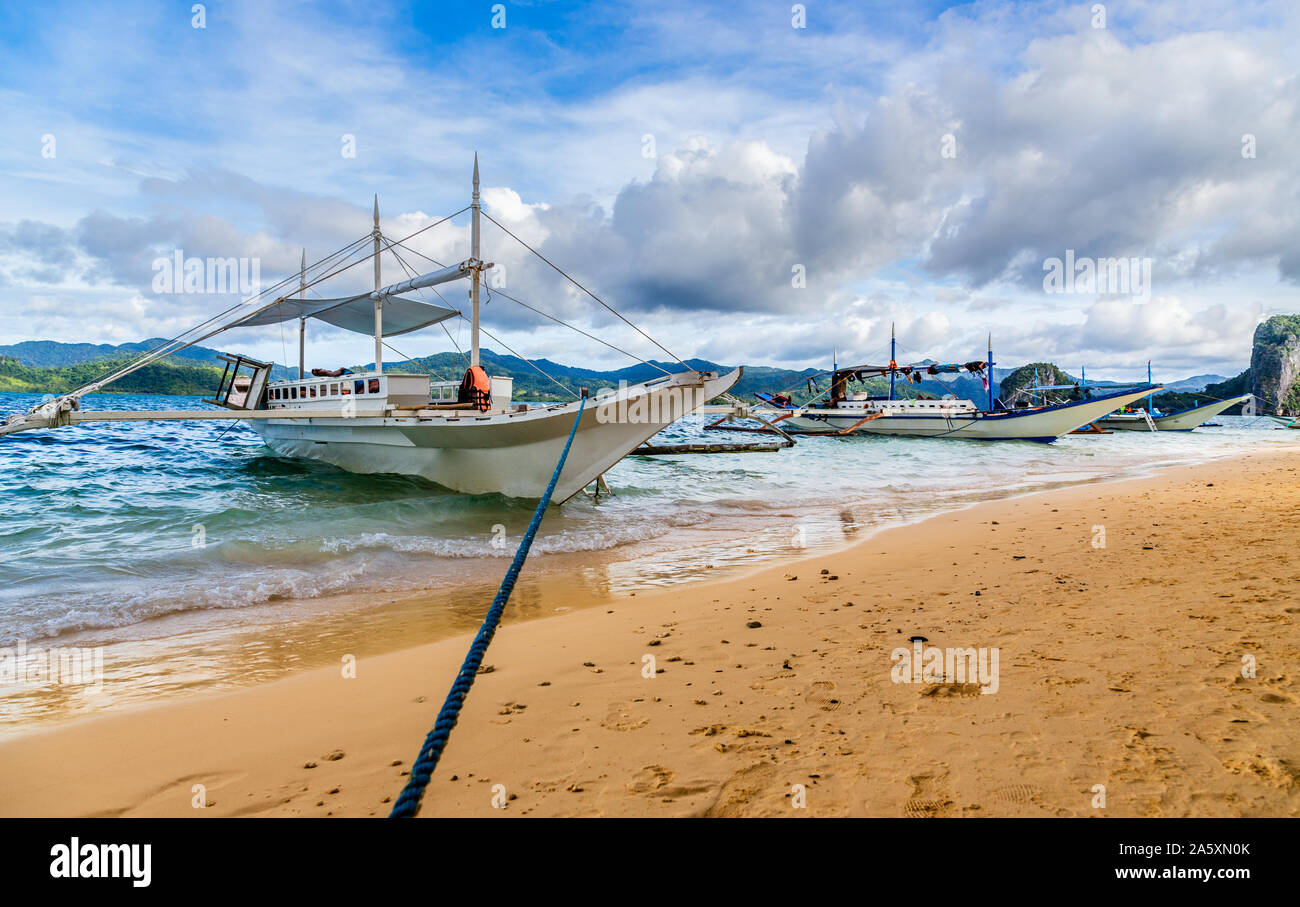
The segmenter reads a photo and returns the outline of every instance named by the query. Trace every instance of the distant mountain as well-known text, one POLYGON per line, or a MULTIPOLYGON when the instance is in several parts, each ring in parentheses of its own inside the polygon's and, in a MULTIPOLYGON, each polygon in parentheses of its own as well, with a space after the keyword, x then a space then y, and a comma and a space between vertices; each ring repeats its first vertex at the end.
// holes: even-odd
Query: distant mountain
MULTIPOLYGON (((485 348, 480 351, 481 360, 490 373, 513 378, 515 398, 542 401, 570 399, 570 393, 566 393, 560 386, 575 394, 584 386, 594 393, 604 387, 618 387, 620 382, 635 384, 671 373, 685 371, 681 363, 649 360, 649 364, 638 364, 615 370, 601 371, 568 366, 545 359, 527 361, 512 355, 502 355, 485 348)), ((809 378, 821 373, 817 369, 792 370, 763 366, 746 366, 741 379, 731 393, 743 399, 752 399, 752 394, 757 391, 798 393, 805 390, 809 378)), ((415 373, 427 371, 445 380, 459 380, 466 366, 466 360, 461 354, 448 352, 399 363, 384 363, 385 370, 415 373)), ((735 367, 698 359, 689 359, 685 362, 693 369, 727 372, 735 367)), ((358 371, 373 367, 373 362, 352 367, 358 371)))
MULTIPOLYGON (((164 338, 154 338, 145 341, 115 345, 80 343, 64 343, 53 341, 27 341, 0 347, 0 357, 9 357, 17 360, 24 365, 42 368, 64 367, 110 357, 135 356, 156 348, 167 342, 164 338)), ((217 365, 219 351, 202 347, 191 347, 178 354, 173 358, 189 360, 208 365, 217 365)))
MULTIPOLYGON (((54 393, 67 391, 104 375, 108 370, 166 342, 161 337, 117 345, 31 341, 0 347, 0 391, 54 393)), ((480 357, 491 373, 514 378, 515 399, 541 401, 564 400, 584 386, 595 392, 604 387, 617 387, 620 382, 635 384, 686 368, 679 363, 652 360, 613 370, 593 370, 542 359, 529 361, 483 348, 480 357)), ((215 388, 222 365, 217 349, 193 346, 108 389, 110 393, 207 394, 215 388)), ((798 370, 748 365, 732 394, 749 402, 755 392, 786 392, 801 402, 821 392, 828 384, 823 376, 814 390, 808 382, 827 373, 813 368, 798 370)), ((984 403, 988 394, 979 376, 963 372, 926 377, 919 385, 897 380, 896 394, 903 397, 951 395, 984 403)), ((467 363, 463 354, 446 352, 410 361, 384 363, 385 370, 411 373, 428 372, 444 380, 459 380, 467 363)), ((1229 380, 1216 375, 1200 375, 1165 385, 1179 395, 1199 393, 1229 380)), ((1033 382, 1033 364, 1016 369, 994 367, 991 378, 1005 397, 1007 379, 1016 373, 1016 388, 1033 382)), ((1077 380, 1047 363, 1039 363, 1041 383, 1072 383, 1077 380)), ((852 390, 883 396, 888 390, 888 379, 875 378, 854 386, 852 390)), ((690 368, 726 372, 735 367, 700 359, 688 359, 690 368)), ((272 373, 275 379, 295 378, 297 369, 276 365, 272 373)), ((1111 386, 1117 382, 1089 381, 1089 386, 1111 386)), ((371 362, 352 366, 358 372, 372 367, 371 362)))
POLYGON ((1226 377, 1219 375, 1198 375, 1178 381, 1164 383, 1165 389, 1186 393, 1197 393, 1205 391, 1208 385, 1221 383, 1230 380, 1226 377))
MULTIPOLYGON (((165 338, 153 338, 144 341, 114 345, 109 344, 65 343, 53 341, 26 341, 11 345, 0 345, 0 358, 11 358, 23 365, 35 368, 60 368, 103 360, 124 361, 155 349, 168 342, 165 338)), ((222 351, 195 345, 166 358, 173 364, 191 366, 201 365, 221 368, 225 365, 218 359, 222 351)), ((289 378, 297 369, 291 371, 277 365, 273 370, 273 378, 289 378)))

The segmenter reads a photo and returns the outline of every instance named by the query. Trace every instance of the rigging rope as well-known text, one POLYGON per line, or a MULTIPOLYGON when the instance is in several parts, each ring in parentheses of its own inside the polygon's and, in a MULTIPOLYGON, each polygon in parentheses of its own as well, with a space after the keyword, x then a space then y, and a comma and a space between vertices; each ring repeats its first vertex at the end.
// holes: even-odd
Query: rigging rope
MULTIPOLYGON (((78 396, 117 380, 155 361, 201 342, 225 330, 229 326, 222 326, 200 337, 187 341, 181 340, 220 319, 285 286, 302 272, 298 272, 288 276, 255 295, 209 318, 149 351, 115 371, 63 396, 78 396), (181 344, 176 349, 168 349, 176 344, 181 344)), ((374 240, 371 233, 322 258, 306 270, 313 271, 330 261, 341 256, 354 254, 362 244, 374 240)), ((372 250, 360 259, 315 278, 305 284, 307 288, 329 279, 373 258, 375 254, 372 250)), ((465 207, 421 228, 404 237, 400 242, 404 242, 467 211, 470 206, 465 207)), ((284 301, 284 297, 280 297, 257 311, 265 310, 284 301)))
POLYGON ((494 335, 480 324, 480 332, 484 333, 491 339, 502 346, 510 353, 523 361, 544 377, 553 382, 571 396, 577 399, 579 395, 531 361, 521 355, 510 347, 502 340, 494 335))
MULTIPOLYGON (((499 289, 493 289, 485 284, 485 288, 488 292, 490 298, 492 294, 499 295, 533 312, 558 324, 576 332, 636 361, 655 369, 666 375, 671 375, 671 372, 654 363, 644 359, 587 332, 577 327, 535 307, 499 289)), ((401 243, 394 243, 400 245, 409 252, 419 256, 440 267, 446 267, 442 263, 435 259, 401 243)), ((552 376, 547 375, 548 378, 552 376)))
POLYGON ((411 818, 418 813, 424 791, 436 767, 498 625, 515 584, 550 501, 568 455, 585 407, 586 398, 582 398, 567 440, 549 482, 479 631, 469 649, 458 674, 411 770, 407 783, 399 795, 390 814, 390 818, 411 818))
POLYGON ((535 249, 493 218, 487 212, 481 212, 485 217, 513 239, 518 242, 559 274, 639 333, 662 351, 690 371, 690 366, 644 331, 548 259, 535 249))
POLYGON ((585 336, 641 363, 657 370, 666 375, 672 375, 669 371, 654 363, 643 359, 612 344, 586 332, 558 318, 540 310, 498 289, 494 291, 488 288, 489 295, 495 293, 533 312, 585 336))
MULTIPOLYGON (((222 312, 211 317, 121 366, 115 371, 111 371, 78 389, 63 396, 78 396, 86 392, 87 388, 97 388, 123 377, 157 360, 176 353, 220 332, 220 329, 195 340, 184 342, 183 338, 242 308, 251 302, 287 284, 293 277, 289 276, 280 281, 246 301, 242 301, 222 312), (176 344, 181 344, 175 349, 167 349, 176 344)), ((311 266, 307 270, 311 271, 327 261, 344 253, 363 240, 358 240, 326 256, 311 266)))
MULTIPOLYGON (((402 241, 391 241, 381 235, 381 240, 389 246, 388 250, 408 273, 415 277, 416 272, 409 266, 393 246, 400 246, 408 251, 420 256, 441 267, 446 267, 442 263, 407 246, 402 241)), ((437 322, 459 355, 468 363, 470 359, 462 350, 456 340, 452 336, 446 326, 445 321, 437 322)), ((455 308, 452 303, 448 300, 434 287, 429 287, 448 308, 455 308)), ((425 288, 418 288, 418 292, 425 288)))
MULTIPOLYGON (((511 354, 520 359, 544 377, 558 386, 568 394, 576 399, 580 396, 579 395, 538 366, 530 360, 520 354, 512 348, 508 346, 505 342, 480 325, 480 332, 485 334, 491 339, 502 346, 511 354)), ((390 244, 390 251, 403 267, 414 276, 414 272, 395 249, 392 249, 390 244)), ((493 295, 493 289, 489 286, 485 284, 484 289, 487 294, 487 298, 484 302, 484 306, 491 302, 493 295)), ((436 264, 441 264, 435 260, 431 258, 405 246, 402 247, 408 251, 421 256, 436 264)), ((443 297, 434 288, 434 292, 447 304, 447 300, 443 297)), ((584 333, 585 336, 590 336, 581 331, 581 330, 568 325, 565 325, 580 333, 584 333)), ((520 302, 526 308, 532 308, 520 302)), ((502 293, 500 295, 506 296, 506 294, 502 293)), ((654 365, 651 363, 645 363, 649 365, 654 365)), ((449 302, 447 307, 451 307, 449 302)), ((536 309, 532 309, 533 311, 537 311, 536 309)), ((658 368, 656 365, 652 367, 658 368)), ((447 332, 449 337, 450 338, 449 332, 447 332)), ((632 354, 626 354, 630 356, 632 354)), ((633 356, 632 358, 638 358, 633 356)), ((507 296, 506 298, 511 298, 507 296)), ((461 317, 463 318, 463 313, 461 317)), ((599 338, 591 338, 595 339, 599 338)))

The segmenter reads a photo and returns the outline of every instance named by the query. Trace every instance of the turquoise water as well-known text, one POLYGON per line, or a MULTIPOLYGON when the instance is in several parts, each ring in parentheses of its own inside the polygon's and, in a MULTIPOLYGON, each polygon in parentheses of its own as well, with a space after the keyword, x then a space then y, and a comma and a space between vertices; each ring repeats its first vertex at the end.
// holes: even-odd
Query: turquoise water
MULTIPOLYGON (((356 476, 325 465, 276 457, 246 427, 222 422, 96 424, 0 438, 0 644, 172 632, 201 617, 204 627, 238 626, 329 610, 335 598, 390 600, 394 594, 498 581, 534 506, 496 496, 455 496, 424 480, 395 476, 356 476)), ((707 569, 735 567, 843 543, 875 529, 993 497, 1232 455, 1245 446, 1296 445, 1300 434, 1261 420, 1221 417, 1222 426, 1185 434, 1117 433, 1102 437, 1072 436, 1052 445, 883 438, 808 438, 784 452, 626 459, 607 475, 616 496, 595 502, 580 498, 547 514, 528 571, 579 572, 614 592, 689 580, 707 569)), ((85 408, 194 408, 197 398, 104 395, 86 398, 85 408)), ((660 435, 659 442, 735 440, 752 436, 703 431, 704 417, 692 417, 660 435)), ((0 414, 26 410, 37 397, 0 393, 0 414)))

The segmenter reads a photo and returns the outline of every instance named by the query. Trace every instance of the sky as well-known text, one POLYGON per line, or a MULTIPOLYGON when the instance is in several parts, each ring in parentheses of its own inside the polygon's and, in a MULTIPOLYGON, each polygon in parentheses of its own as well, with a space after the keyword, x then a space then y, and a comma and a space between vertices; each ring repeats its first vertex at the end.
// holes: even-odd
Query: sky
MULTIPOLYGON (((377 194, 384 235, 398 239, 468 205, 474 153, 480 158, 485 211, 658 341, 660 350, 487 221, 482 247, 502 291, 639 357, 824 368, 831 360, 880 362, 896 329, 900 361, 981 359, 990 333, 1000 365, 1046 360, 1100 379, 1136 379, 1152 359, 1157 379, 1236 374, 1249 363, 1251 332, 1265 316, 1300 311, 1300 53, 1300 7, 1289 2, 962 3, 784 2, 418 3, 348 2, 0 3, 0 345, 27 340, 116 343, 177 334, 241 301, 207 284, 182 293, 157 285, 159 258, 246 258, 265 286, 367 234, 377 194)), ((484 307, 485 347, 584 367, 619 367, 633 360, 497 295, 484 307)), ((469 255, 467 214, 412 238, 405 264, 418 272, 469 255)), ((231 330, 208 345, 281 362, 296 362, 296 325, 231 330)), ((314 322, 308 326, 309 367, 370 362, 374 341, 314 322)), ((467 322, 391 338, 390 361, 469 345, 467 322)), ((368 289, 374 276, 368 263, 312 290, 327 297, 368 289)), ((410 276, 393 256, 383 256, 384 283, 410 276)), ((462 284, 444 286, 443 301, 467 307, 462 284)))

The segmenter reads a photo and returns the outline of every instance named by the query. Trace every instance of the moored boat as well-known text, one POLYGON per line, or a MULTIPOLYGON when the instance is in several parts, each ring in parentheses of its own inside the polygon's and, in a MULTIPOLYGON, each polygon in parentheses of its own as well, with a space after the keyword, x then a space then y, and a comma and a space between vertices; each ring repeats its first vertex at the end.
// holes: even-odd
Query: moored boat
POLYGON ((0 422, 0 435, 100 421, 239 420, 251 427, 280 456, 323 461, 353 472, 418 475, 458 492, 541 498, 574 424, 573 443, 551 499, 559 503, 571 498, 653 435, 731 388, 743 373, 739 368, 726 373, 693 369, 680 360, 683 371, 663 373, 659 378, 589 397, 584 387, 573 402, 530 406, 512 403, 512 379, 489 376, 480 362, 480 291, 484 273, 494 265, 481 260, 478 156, 474 160, 470 256, 459 263, 421 274, 387 286, 381 285, 380 254, 386 250, 407 268, 397 249, 413 250, 382 235, 376 199, 373 232, 307 268, 305 257, 295 293, 288 278, 255 298, 163 344, 110 375, 0 422), (226 370, 211 401, 217 409, 165 411, 87 411, 81 407, 82 398, 143 367, 231 329, 296 321, 301 331, 297 377, 272 381, 272 364, 237 355, 225 355, 226 370), (409 295, 460 279, 469 281, 471 341, 467 369, 462 381, 434 381, 427 375, 385 372, 383 362, 385 338, 405 334, 462 315, 461 311, 409 295), (305 366, 305 327, 313 319, 359 334, 374 334, 374 367, 359 371, 315 369, 309 378, 305 366), (336 298, 307 298, 307 289, 369 258, 374 262, 374 291, 336 298))
POLYGON ((991 338, 987 360, 962 363, 901 366, 895 362, 896 345, 891 335, 891 362, 883 366, 862 365, 832 371, 828 401, 823 405, 797 405, 765 395, 759 397, 781 421, 784 428, 805 432, 825 434, 875 434, 899 436, 983 440, 1027 440, 1047 443, 1091 423, 1110 412, 1160 389, 1153 386, 1052 405, 996 408, 991 381, 993 358, 991 338), (940 399, 899 399, 894 391, 897 377, 918 382, 923 374, 932 376, 963 371, 979 376, 988 392, 988 407, 982 410, 974 401, 950 395, 940 399), (890 381, 888 397, 874 397, 865 392, 854 392, 850 385, 874 377, 887 377, 890 381))

